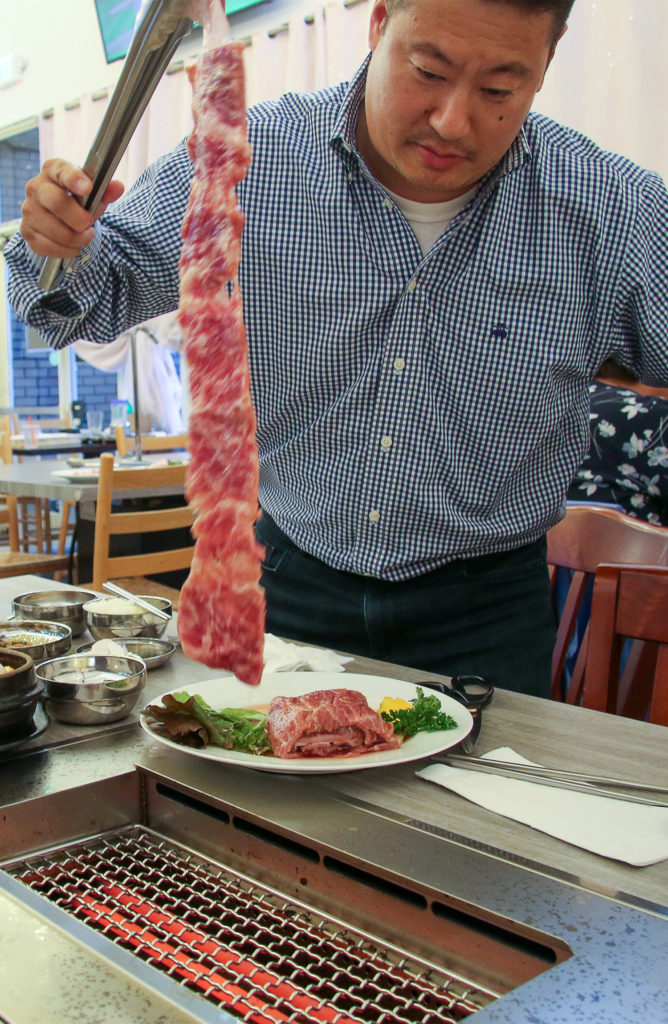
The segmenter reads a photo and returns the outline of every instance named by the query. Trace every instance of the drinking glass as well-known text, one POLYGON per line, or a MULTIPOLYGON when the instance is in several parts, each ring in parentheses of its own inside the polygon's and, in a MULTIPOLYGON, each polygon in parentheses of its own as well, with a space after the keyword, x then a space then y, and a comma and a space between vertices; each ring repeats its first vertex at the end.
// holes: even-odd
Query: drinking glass
POLYGON ((91 410, 87 412, 87 425, 89 430, 95 433, 99 433, 102 431, 103 419, 103 410, 91 410))

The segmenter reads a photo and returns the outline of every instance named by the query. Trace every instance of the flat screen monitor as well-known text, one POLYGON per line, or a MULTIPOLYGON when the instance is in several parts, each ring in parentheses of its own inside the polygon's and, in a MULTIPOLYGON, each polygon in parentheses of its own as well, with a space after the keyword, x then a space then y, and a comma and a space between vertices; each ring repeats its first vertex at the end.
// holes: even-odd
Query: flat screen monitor
MULTIPOLYGON (((95 0, 97 14, 106 60, 109 63, 125 57, 132 37, 137 15, 141 6, 141 0, 95 0)), ((226 0, 226 14, 231 15, 262 2, 262 0, 226 0)))

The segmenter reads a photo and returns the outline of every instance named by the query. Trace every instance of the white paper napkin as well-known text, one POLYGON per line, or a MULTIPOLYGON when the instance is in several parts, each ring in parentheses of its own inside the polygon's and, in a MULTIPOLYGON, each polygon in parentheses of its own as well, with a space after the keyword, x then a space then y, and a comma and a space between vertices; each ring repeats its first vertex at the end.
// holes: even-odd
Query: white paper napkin
MULTIPOLYGON (((565 790, 481 772, 433 764, 416 773, 421 778, 438 784, 488 809, 594 853, 635 866, 645 866, 668 858, 668 809, 565 790)), ((486 758, 528 765, 533 764, 510 748, 504 747, 486 753, 486 758)))
POLYGON ((354 659, 350 657, 338 655, 333 651, 290 643, 268 633, 265 636, 264 654, 265 672, 271 673, 285 671, 293 671, 301 669, 323 672, 343 672, 345 664, 354 659))
MULTIPOLYGON (((294 644, 283 640, 270 633, 265 633, 264 651, 265 672, 270 673, 285 671, 306 670, 325 672, 343 672, 345 664, 353 660, 351 656, 343 656, 329 650, 294 644)), ((177 613, 173 611, 172 618, 165 631, 164 639, 178 643, 177 613)))

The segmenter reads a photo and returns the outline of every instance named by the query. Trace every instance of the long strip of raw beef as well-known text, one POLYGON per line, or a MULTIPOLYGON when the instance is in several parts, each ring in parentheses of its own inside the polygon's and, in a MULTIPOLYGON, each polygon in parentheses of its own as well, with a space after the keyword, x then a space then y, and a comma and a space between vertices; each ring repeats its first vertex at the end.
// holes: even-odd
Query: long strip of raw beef
POLYGON ((188 145, 195 173, 182 230, 179 318, 185 340, 191 395, 189 430, 190 457, 186 496, 198 512, 194 531, 196 542, 191 571, 182 591, 178 619, 179 636, 185 655, 212 667, 229 669, 243 682, 258 684, 263 668, 264 592, 259 585, 261 549, 254 538, 254 523, 258 514, 258 459, 255 438, 256 420, 250 396, 247 344, 237 279, 243 216, 236 203, 235 186, 245 175, 250 156, 247 146, 242 46, 230 43, 202 54, 191 75, 195 126, 188 145))
POLYGON ((342 688, 316 691, 298 697, 278 696, 271 701, 266 729, 275 756, 283 758, 353 756, 378 751, 399 748, 401 741, 394 732, 392 724, 383 720, 377 712, 370 708, 363 694, 357 691, 342 688))

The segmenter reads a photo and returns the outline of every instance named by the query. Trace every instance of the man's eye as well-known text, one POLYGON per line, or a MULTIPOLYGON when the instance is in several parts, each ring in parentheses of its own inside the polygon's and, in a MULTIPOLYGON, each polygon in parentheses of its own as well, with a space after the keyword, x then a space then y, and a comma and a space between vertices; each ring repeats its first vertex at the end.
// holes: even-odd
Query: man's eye
POLYGON ((441 76, 435 73, 429 71, 425 69, 418 65, 413 65, 416 70, 420 75, 422 77, 429 80, 434 80, 439 78, 443 76, 441 76))
POLYGON ((508 98, 512 96, 512 91, 508 90, 492 88, 487 88, 483 90, 490 98, 503 100, 508 98))

